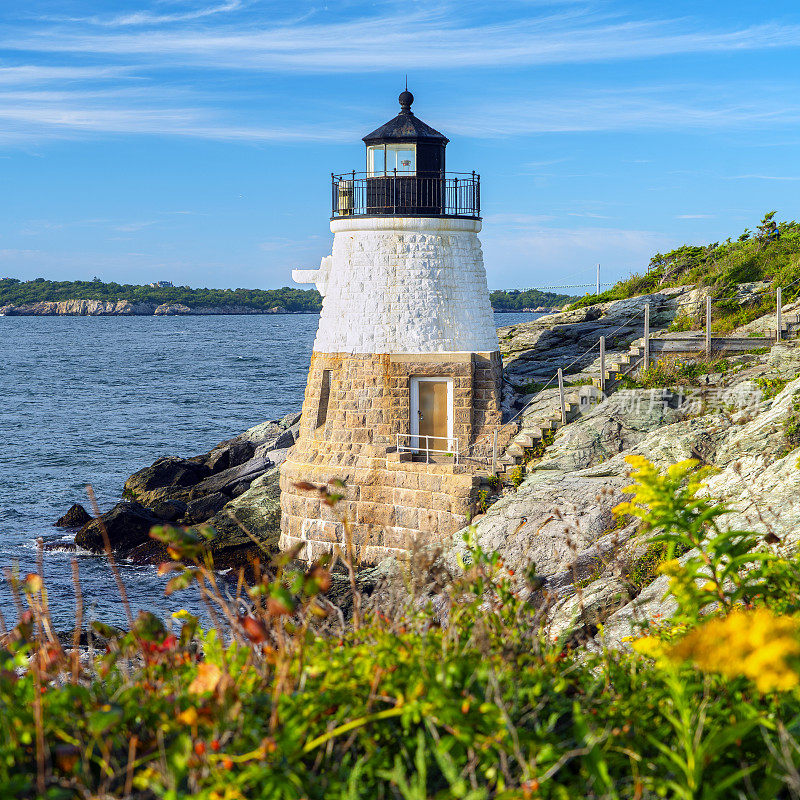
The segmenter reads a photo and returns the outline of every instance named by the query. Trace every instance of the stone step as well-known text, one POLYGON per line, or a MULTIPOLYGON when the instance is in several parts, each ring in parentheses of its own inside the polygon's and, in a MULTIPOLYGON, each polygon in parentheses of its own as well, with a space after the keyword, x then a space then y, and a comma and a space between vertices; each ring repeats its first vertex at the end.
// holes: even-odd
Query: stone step
POLYGON ((524 448, 520 445, 515 443, 506 448, 505 454, 514 457, 518 458, 524 456, 524 448))
MULTIPOLYGON (((534 446, 534 437, 530 433, 524 432, 518 434, 513 440, 513 442, 521 447, 525 448, 529 448, 534 446)), ((539 431, 539 439, 541 439, 541 431, 539 431)))

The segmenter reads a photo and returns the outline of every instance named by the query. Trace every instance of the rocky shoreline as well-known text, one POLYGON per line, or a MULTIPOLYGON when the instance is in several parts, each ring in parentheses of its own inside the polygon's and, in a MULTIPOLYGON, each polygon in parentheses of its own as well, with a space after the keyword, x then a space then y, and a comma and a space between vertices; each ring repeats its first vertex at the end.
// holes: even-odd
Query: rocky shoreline
POLYGON ((101 525, 105 526, 112 549, 121 556, 142 563, 158 563, 168 558, 163 546, 149 537, 150 528, 159 525, 210 525, 217 533, 209 544, 216 566, 223 567, 246 565, 257 550, 273 553, 277 550, 280 519, 278 469, 298 434, 300 414, 294 413, 275 421, 264 422, 229 440, 220 443, 206 453, 186 458, 166 456, 131 475, 125 483, 122 500, 98 519, 92 519, 81 506, 75 505, 55 524, 75 530, 75 546, 97 553, 105 551, 101 525))
MULTIPOLYGON (((487 511, 473 520, 475 541, 487 551, 498 551, 507 566, 521 575, 533 562, 543 581, 542 590, 552 631, 595 645, 622 646, 638 620, 670 614, 665 577, 637 578, 648 548, 635 523, 620 523, 612 514, 629 482, 626 455, 641 453, 662 469, 689 457, 719 469, 707 490, 733 510, 729 525, 772 534, 792 553, 800 541, 800 474, 796 449, 800 443, 800 348, 790 341, 759 352, 739 354, 705 366, 693 383, 680 389, 624 389, 586 408, 572 421, 560 428, 526 469, 520 486, 509 484, 489 499, 487 511)), ((162 547, 147 535, 152 524, 207 524, 217 532, 209 545, 218 567, 246 565, 255 553, 276 554, 280 522, 278 468, 297 437, 299 414, 290 414, 280 420, 262 423, 202 454, 188 458, 166 457, 132 475, 125 484, 124 500, 102 516, 115 551, 138 562, 157 563, 166 557, 162 547)), ((504 406, 509 417, 527 405, 555 363, 575 362, 568 380, 579 386, 592 378, 598 365, 595 351, 581 356, 600 334, 608 335, 609 351, 624 349, 639 335, 639 321, 632 319, 645 301, 650 303, 653 334, 666 329, 675 316, 703 299, 690 287, 558 314, 551 318, 499 329, 505 369, 504 406)), ((76 545, 98 552, 104 549, 99 524, 74 507, 59 524, 77 526, 76 545)), ((521 416, 523 428, 558 400, 548 387, 521 416)), ((464 547, 461 535, 438 545, 443 563, 454 570, 464 547)), ((395 568, 384 563, 364 576, 368 581, 395 568)))
POLYGON ((211 315, 251 315, 274 314, 315 313, 318 312, 288 311, 280 307, 265 309, 256 309, 248 306, 236 305, 190 307, 180 303, 165 303, 161 304, 145 302, 84 300, 69 300, 67 301, 42 301, 24 304, 0 306, 0 316, 188 316, 211 315))

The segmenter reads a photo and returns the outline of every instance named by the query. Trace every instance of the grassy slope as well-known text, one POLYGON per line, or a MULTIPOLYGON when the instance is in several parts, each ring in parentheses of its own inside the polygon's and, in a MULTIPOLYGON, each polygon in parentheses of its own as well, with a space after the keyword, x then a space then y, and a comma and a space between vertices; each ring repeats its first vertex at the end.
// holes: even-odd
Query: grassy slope
POLYGON ((646 273, 632 275, 600 295, 587 295, 572 306, 581 307, 600 302, 622 299, 658 290, 662 288, 693 284, 710 287, 712 296, 720 300, 714 305, 722 314, 743 325, 752 314, 758 316, 759 308, 744 309, 731 300, 726 308, 724 300, 734 295, 736 284, 757 281, 770 281, 774 287, 784 286, 784 302, 800 295, 800 223, 792 221, 770 224, 772 215, 767 215, 755 235, 747 229, 738 239, 701 246, 685 245, 670 252, 653 256, 646 273))

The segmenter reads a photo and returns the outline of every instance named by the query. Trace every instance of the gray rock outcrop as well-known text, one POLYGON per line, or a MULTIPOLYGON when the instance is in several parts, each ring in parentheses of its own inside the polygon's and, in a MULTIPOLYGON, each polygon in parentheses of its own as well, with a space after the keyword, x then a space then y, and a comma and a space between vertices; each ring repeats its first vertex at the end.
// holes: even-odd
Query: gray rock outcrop
MULTIPOLYGON (((517 571, 535 562, 537 573, 546 579, 541 601, 546 604, 551 637, 577 636, 591 646, 625 647, 626 638, 637 635, 641 621, 667 619, 676 609, 665 577, 659 577, 639 592, 627 575, 647 546, 635 522, 622 527, 611 511, 624 497, 622 489, 629 484, 626 456, 639 453, 662 469, 690 457, 720 470, 707 480, 707 494, 732 510, 721 522, 731 529, 753 530, 778 536, 785 553, 800 548, 800 448, 800 347, 777 345, 766 355, 748 354, 734 358, 729 372, 700 378, 697 385, 681 392, 640 390, 618 392, 559 430, 542 457, 516 492, 506 495, 475 522, 473 536, 483 550, 499 552, 504 562, 517 571), (776 380, 788 382, 774 397, 766 397, 760 387, 776 380)), ((455 538, 449 561, 465 551, 459 536, 455 538)))
POLYGON ((209 544, 218 565, 227 566, 242 563, 249 553, 265 551, 273 555, 277 550, 280 522, 278 467, 298 434, 300 414, 293 413, 279 420, 262 423, 215 447, 208 453, 188 458, 164 457, 130 476, 125 485, 126 502, 120 503, 97 520, 88 521, 76 535, 76 545, 99 552, 103 547, 100 525, 104 522, 113 550, 139 561, 155 561, 164 558, 163 547, 149 539, 149 529, 156 524, 209 525, 217 532, 209 544))

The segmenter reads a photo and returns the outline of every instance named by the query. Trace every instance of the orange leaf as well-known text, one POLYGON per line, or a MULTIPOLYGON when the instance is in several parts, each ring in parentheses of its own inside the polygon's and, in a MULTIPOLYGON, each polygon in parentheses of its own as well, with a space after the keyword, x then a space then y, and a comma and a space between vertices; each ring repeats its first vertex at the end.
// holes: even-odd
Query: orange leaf
POLYGON ((198 665, 198 670, 197 675, 188 688, 189 693, 200 694, 206 692, 213 692, 216 688, 222 676, 221 670, 215 665, 207 662, 203 662, 198 665))

